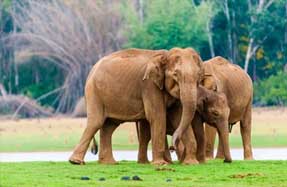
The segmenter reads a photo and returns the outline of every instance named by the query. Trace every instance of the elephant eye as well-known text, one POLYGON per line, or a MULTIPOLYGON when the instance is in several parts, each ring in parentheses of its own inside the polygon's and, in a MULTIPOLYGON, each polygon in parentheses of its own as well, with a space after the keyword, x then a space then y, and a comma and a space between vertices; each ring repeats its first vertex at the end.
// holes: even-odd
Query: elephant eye
POLYGON ((212 114, 217 117, 219 116, 219 112, 217 111, 212 111, 212 114))
POLYGON ((176 63, 177 62, 180 60, 180 56, 176 56, 175 59, 176 63))

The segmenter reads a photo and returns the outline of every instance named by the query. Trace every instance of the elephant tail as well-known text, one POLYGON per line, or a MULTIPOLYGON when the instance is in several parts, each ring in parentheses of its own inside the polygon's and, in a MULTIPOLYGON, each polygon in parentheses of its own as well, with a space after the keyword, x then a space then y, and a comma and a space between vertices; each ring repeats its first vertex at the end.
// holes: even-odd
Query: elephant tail
POLYGON ((95 137, 93 137, 93 142, 91 148, 91 153, 95 155, 98 153, 98 145, 96 141, 95 137))

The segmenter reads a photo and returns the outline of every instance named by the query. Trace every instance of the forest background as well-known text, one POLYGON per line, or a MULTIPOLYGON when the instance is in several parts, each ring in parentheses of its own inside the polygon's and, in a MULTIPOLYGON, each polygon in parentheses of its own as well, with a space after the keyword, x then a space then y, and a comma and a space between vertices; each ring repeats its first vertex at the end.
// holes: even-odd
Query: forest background
POLYGON ((226 58, 231 62, 240 66, 249 74, 254 83, 254 106, 269 106, 274 105, 287 106, 287 0, 281 0, 179 0, 96 0, 47 0, 43 1, 33 0, 0 0, 0 95, 24 95, 35 100, 43 106, 48 107, 56 113, 68 113, 72 112, 79 98, 83 97, 85 80, 92 66, 102 57, 114 51, 126 48, 167 49, 174 47, 192 47, 199 52, 203 60, 207 60, 215 56, 221 56, 226 58))

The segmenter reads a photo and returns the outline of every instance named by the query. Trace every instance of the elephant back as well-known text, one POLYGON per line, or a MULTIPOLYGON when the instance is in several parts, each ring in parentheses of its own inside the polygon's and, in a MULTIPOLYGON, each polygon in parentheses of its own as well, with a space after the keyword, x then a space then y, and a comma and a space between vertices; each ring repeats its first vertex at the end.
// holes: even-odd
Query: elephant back
POLYGON ((248 74, 239 66, 231 63, 227 60, 222 57, 216 57, 204 62, 203 65, 206 77, 211 76, 215 80, 217 87, 217 91, 221 92, 225 94, 227 98, 229 106, 231 109, 236 109, 241 112, 249 104, 252 99, 253 94, 253 90, 252 81, 248 74))

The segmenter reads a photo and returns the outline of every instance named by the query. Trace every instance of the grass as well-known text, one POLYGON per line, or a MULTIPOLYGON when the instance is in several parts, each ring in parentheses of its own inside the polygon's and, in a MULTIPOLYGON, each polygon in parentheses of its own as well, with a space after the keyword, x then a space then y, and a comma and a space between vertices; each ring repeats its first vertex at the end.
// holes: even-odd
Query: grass
MULTIPOLYGON (((70 118, 51 118, 47 119, 28 119, 15 121, 9 120, 4 120, 0 121, 0 152, 19 152, 42 151, 63 151, 72 150, 73 148, 78 142, 86 124, 86 118, 80 118, 76 119, 70 118)), ((281 109, 255 109, 253 113, 252 130, 252 141, 253 147, 287 147, 287 127, 286 123, 287 119, 287 111, 286 107, 281 109)), ((134 123, 125 123, 116 130, 113 136, 113 150, 137 150, 138 145, 135 127, 134 123)), ((235 125, 232 131, 230 138, 231 147, 236 148, 241 148, 242 144, 239 125, 235 125)))
POLYGON ((155 166, 149 165, 140 165, 133 162, 122 161, 117 165, 101 165, 94 162, 89 162, 83 166, 78 166, 72 165, 66 162, 37 162, 15 163, 1 163, 0 186, 5 187, 9 187, 54 186, 103 186, 107 187, 112 186, 118 187, 125 186, 135 186, 139 187, 144 186, 154 186, 158 187, 167 185, 184 187, 185 186, 196 186, 203 187, 208 186, 223 187, 227 186, 234 187, 248 186, 269 187, 280 187, 287 186, 287 182, 286 178, 287 174, 287 161, 235 161, 231 164, 223 164, 222 161, 217 160, 210 161, 206 164, 193 166, 186 166, 177 164, 161 167, 160 171, 156 170, 155 166), (138 175, 143 181, 125 181, 121 180, 121 176, 133 176, 138 175), (91 180, 81 180, 81 176, 87 176, 91 180), (105 177, 105 181, 99 181, 100 177, 105 177), (167 182, 167 179, 171 179, 171 182, 167 182))

